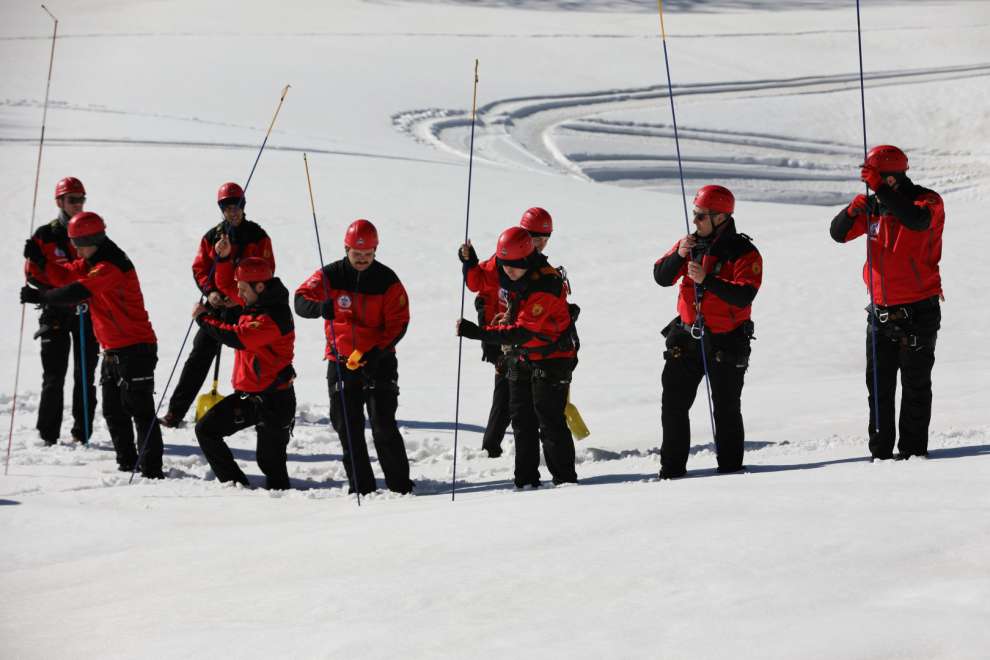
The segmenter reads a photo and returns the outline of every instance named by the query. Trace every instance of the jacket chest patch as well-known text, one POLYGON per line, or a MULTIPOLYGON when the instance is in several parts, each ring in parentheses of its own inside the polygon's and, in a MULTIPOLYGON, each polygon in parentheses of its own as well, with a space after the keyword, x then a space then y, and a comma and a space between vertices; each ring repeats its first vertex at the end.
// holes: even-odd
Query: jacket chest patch
POLYGON ((344 295, 338 296, 337 301, 338 306, 342 309, 349 309, 352 305, 352 300, 349 295, 344 295))
POLYGON ((539 304, 534 304, 531 309, 531 313, 534 317, 539 316, 544 312, 544 308, 539 304))

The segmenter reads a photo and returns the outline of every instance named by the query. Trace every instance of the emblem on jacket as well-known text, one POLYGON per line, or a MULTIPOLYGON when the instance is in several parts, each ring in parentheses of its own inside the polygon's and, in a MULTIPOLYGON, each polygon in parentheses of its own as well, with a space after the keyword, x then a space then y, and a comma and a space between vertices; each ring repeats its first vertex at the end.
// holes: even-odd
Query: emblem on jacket
POLYGON ((342 295, 337 298, 337 302, 338 306, 342 309, 349 309, 352 303, 351 298, 347 295, 342 295))
POLYGON ((534 304, 532 308, 531 307, 531 312, 533 316, 538 316, 543 313, 544 309, 540 304, 534 304))

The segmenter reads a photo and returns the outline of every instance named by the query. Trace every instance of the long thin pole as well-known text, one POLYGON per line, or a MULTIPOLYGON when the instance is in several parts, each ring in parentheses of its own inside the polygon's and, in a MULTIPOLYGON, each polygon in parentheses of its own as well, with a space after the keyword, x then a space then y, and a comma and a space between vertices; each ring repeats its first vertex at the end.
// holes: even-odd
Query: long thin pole
MULTIPOLYGON (((163 403, 173 376, 196 319, 191 319, 188 326, 182 343, 161 396, 156 407, 155 416, 144 435, 144 440, 139 449, 139 454, 131 473, 128 483, 132 483, 136 472, 145 453, 150 435, 155 426, 157 417, 163 403)), ((261 156, 264 150, 278 115, 290 87, 287 83, 281 92, 279 101, 249 174, 243 189, 246 193, 261 156)), ((215 260, 208 275, 212 277, 216 264, 215 260)))
MULTIPOLYGON (((866 247, 867 257, 869 294, 870 298, 871 344, 873 371, 873 426, 876 434, 880 433, 879 414, 879 402, 877 338, 876 315, 873 276, 873 263, 872 259, 870 217, 867 208, 866 223, 866 247)), ((865 164, 868 151, 865 100, 865 90, 863 58, 861 20, 860 15, 860 1, 856 0, 856 6, 858 46, 863 134, 864 164, 865 164)), ((870 193, 869 186, 866 184, 866 196, 868 199, 870 193)))
MULTIPOLYGON (((660 26, 668 87, 668 95, 670 103, 682 197, 683 210, 686 232, 691 234, 686 198, 686 192, 677 124, 674 97, 672 86, 664 21, 662 0, 658 0, 658 6, 660 26)), ((718 443, 714 419, 710 380, 704 341, 705 337, 704 321, 701 309, 701 294, 699 286, 696 282, 694 285, 696 320, 700 333, 697 337, 699 343, 705 377, 708 408, 713 440, 717 454, 718 450, 718 443)))
MULTIPOLYGON (((473 171, 473 151, 474 147, 477 89, 479 78, 478 73, 479 61, 475 58, 471 118, 471 127, 469 157, 469 166, 466 209, 464 242, 467 242, 469 235, 469 229, 471 190, 473 171)), ((456 473, 458 449, 459 415, 459 410, 461 375, 463 343, 463 337, 459 336, 456 391, 455 400, 455 416, 451 497, 454 502, 456 494, 456 473)), ((459 319, 464 317, 466 278, 462 282, 459 319)))
MULTIPOLYGON (((55 48, 57 35, 58 19, 42 4, 41 7, 54 21, 49 63, 43 109, 43 116, 40 135, 30 223, 28 230, 29 235, 33 229, 36 216, 37 200, 43 149, 45 135, 50 86, 53 68, 55 48)), ((11 416, 5 460, 4 475, 8 474, 16 409, 17 395, 19 383, 19 374, 21 361, 26 313, 26 305, 22 303, 21 308, 20 327, 15 372, 15 380, 11 405, 11 416)))
POLYGON ((264 150, 274 125, 290 86, 289 84, 286 84, 281 93, 279 101, 268 128, 264 139, 260 147, 257 155, 243 189, 246 194, 257 165, 264 150))
POLYGON ((85 324, 88 307, 87 303, 82 303, 77 306, 77 313, 79 317, 79 338, 78 345, 79 349, 80 371, 80 376, 82 383, 82 398, 84 423, 83 434, 83 443, 88 444, 91 433, 91 427, 89 405, 89 385, 87 377, 87 372, 86 353, 87 347, 86 326, 85 324))
MULTIPOLYGON (((361 494, 358 485, 358 477, 352 441, 351 430, 348 418, 344 382, 339 359, 334 360, 338 384, 346 438, 350 460, 352 480, 357 499, 357 505, 361 506, 361 494)), ((320 263, 320 270, 326 299, 331 301, 329 282, 326 272, 318 226, 311 180, 306 153, 304 152, 303 157, 317 246, 320 263)), ((328 322, 330 331, 331 350, 337 358, 336 337, 333 321, 328 322)))

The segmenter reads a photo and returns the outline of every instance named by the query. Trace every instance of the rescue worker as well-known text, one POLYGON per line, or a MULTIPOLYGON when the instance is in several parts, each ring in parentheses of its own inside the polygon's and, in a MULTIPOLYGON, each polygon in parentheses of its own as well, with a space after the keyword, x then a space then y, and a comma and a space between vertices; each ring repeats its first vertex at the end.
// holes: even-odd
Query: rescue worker
MULTIPOLYGON (((478 325, 483 326, 492 324, 497 316, 506 312, 506 295, 499 282, 498 268, 494 254, 484 262, 480 262, 469 239, 458 251, 467 288, 478 294, 475 300, 475 307, 478 313, 478 325)), ((500 345, 482 341, 482 360, 492 363, 495 368, 493 397, 488 420, 483 437, 482 447, 492 459, 502 454, 502 443, 506 429, 510 423, 509 402, 509 387, 505 375, 504 354, 500 345)), ((542 253, 552 233, 552 217, 544 208, 533 207, 524 212, 519 224, 529 232, 537 252, 542 253)))
POLYGON ((106 236, 104 220, 94 212, 81 212, 72 217, 68 225, 68 235, 80 257, 67 265, 51 264, 62 281, 72 281, 67 285, 43 291, 26 285, 21 291, 21 302, 68 305, 88 302, 95 335, 103 350, 101 377, 103 412, 115 450, 118 468, 123 471, 132 471, 137 463, 142 475, 149 478, 163 478, 162 467, 163 446, 159 425, 155 417, 154 370, 157 363, 157 340, 146 310, 136 270, 126 254, 106 236))
POLYGON ((351 491, 366 494, 377 489, 364 434, 366 406, 378 459, 389 491, 406 494, 413 490, 414 484, 409 477, 409 464, 404 443, 395 418, 399 394, 396 346, 405 334, 410 318, 407 292, 394 271, 375 259, 379 238, 375 226, 366 219, 358 219, 349 226, 344 237, 345 257, 317 271, 295 290, 295 312, 305 318, 323 318, 325 322, 327 371, 332 424, 343 446, 343 460, 351 491))
POLYGON ((266 487, 271 490, 289 489, 286 450, 294 424, 296 402, 293 384, 294 320, 288 301, 288 291, 280 280, 275 277, 269 260, 258 257, 246 257, 234 268, 229 259, 219 262, 215 274, 218 281, 225 283, 235 281, 239 299, 244 304, 236 323, 228 324, 216 315, 215 310, 200 303, 194 307, 193 316, 201 329, 217 342, 235 348, 235 360, 232 377, 233 393, 214 405, 195 426, 197 440, 217 479, 222 482, 234 481, 248 487, 249 483, 223 439, 250 426, 254 426, 257 434, 256 461, 266 479, 266 487))
POLYGON ((866 378, 870 416, 869 431, 869 449, 873 460, 927 457, 932 401, 931 374, 934 366, 936 337, 940 327, 942 290, 939 267, 945 218, 943 202, 938 193, 917 185, 907 177, 908 159, 902 150, 892 145, 880 145, 870 150, 861 170, 861 178, 874 193, 868 196, 860 194, 831 221, 830 233, 835 242, 844 243, 867 234, 869 257, 863 269, 863 278, 876 304, 867 308, 866 378), (898 451, 895 455, 895 396, 898 370, 902 388, 899 424, 898 451), (872 330, 874 321, 876 328, 876 363, 873 355, 872 330), (874 393, 874 369, 880 391, 874 393))
POLYGON ((751 307, 762 281, 762 258, 749 237, 737 231, 733 215, 735 202, 732 192, 719 185, 706 185, 699 189, 694 199, 693 221, 697 231, 680 239, 654 266, 654 279, 661 286, 671 286, 680 281, 677 307, 678 315, 662 332, 666 339, 665 362, 662 374, 662 434, 660 479, 675 479, 685 475, 691 439, 689 413, 706 370, 710 382, 715 431, 715 444, 719 474, 743 470, 744 430, 741 409, 741 395, 751 352, 750 343, 754 335, 751 307))
POLYGON ((506 377, 509 383, 509 406, 516 446, 514 480, 516 488, 540 487, 539 454, 541 438, 546 463, 555 484, 577 482, 574 441, 564 415, 572 373, 577 363, 576 306, 567 305, 565 283, 559 272, 535 249, 533 239, 523 227, 510 227, 498 237, 496 256, 501 287, 507 291, 507 312, 494 323, 483 327, 464 319, 457 321, 457 334, 463 337, 506 346, 506 377))
MULTIPOLYGON (((91 317, 85 306, 45 304, 41 308, 38 331, 33 336, 40 341, 43 376, 36 428, 47 447, 58 443, 63 415, 63 392, 71 348, 73 363, 72 417, 71 437, 74 442, 88 442, 96 406, 95 372, 99 354, 99 346, 93 333, 91 317), (88 415, 89 429, 84 427, 88 415), (84 361, 85 373, 80 369, 84 361), (84 408, 84 397, 89 406, 84 408), (83 323, 80 335, 80 318, 83 323)), ((79 257, 68 236, 67 225, 72 216, 84 210, 86 191, 81 181, 73 176, 59 180, 55 188, 55 202, 60 212, 55 219, 37 228, 24 247, 26 282, 42 290, 47 290, 68 284, 71 280, 62 281, 52 264, 64 266, 79 257)))
MULTIPOLYGON (((224 260, 230 260, 235 268, 240 260, 251 257, 258 257, 267 261, 274 273, 275 263, 271 242, 265 231, 256 223, 245 217, 246 200, 243 189, 236 183, 228 182, 221 185, 217 194, 217 203, 223 215, 223 221, 209 229, 202 238, 192 265, 192 272, 197 285, 208 306, 226 323, 236 324, 241 312, 233 282, 224 290, 219 286, 216 276, 217 265, 224 260)), ((175 428, 179 426, 196 397, 221 349, 221 344, 201 326, 194 337, 192 347, 169 402, 167 411, 160 421, 166 428, 175 428)))

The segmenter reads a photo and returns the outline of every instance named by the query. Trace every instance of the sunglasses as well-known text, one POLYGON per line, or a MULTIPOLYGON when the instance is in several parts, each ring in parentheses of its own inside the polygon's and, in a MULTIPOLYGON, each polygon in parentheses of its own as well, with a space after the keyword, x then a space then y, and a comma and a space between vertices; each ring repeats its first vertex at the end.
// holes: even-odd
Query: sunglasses
POLYGON ((716 212, 709 212, 705 213, 701 212, 693 212, 693 216, 695 219, 699 218, 716 216, 720 213, 716 212))
POLYGON ((64 198, 66 203, 76 205, 85 203, 86 199, 86 196, 67 196, 64 198))
POLYGON ((230 207, 241 207, 241 198, 228 198, 220 201, 219 204, 220 208, 223 209, 230 207))

